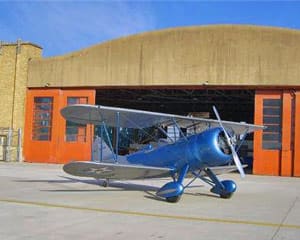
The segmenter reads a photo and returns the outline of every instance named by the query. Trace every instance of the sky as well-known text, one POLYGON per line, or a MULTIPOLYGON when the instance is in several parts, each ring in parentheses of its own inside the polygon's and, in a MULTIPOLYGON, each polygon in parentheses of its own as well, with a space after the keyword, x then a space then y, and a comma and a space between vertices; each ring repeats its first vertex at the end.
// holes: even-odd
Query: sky
POLYGON ((300 29, 300 1, 251 1, 247 0, 233 1, 218 0, 204 1, 170 1, 147 0, 131 1, 124 1, 95 0, 91 1, 75 0, 66 0, 62 1, 56 0, 33 0, 29 1, 23 0, 12 0, 8 1, 0 0, 0 40, 6 42, 15 42, 19 39, 37 44, 43 48, 43 56, 47 57, 65 54, 107 41, 121 37, 144 32, 176 27, 189 26, 197 26, 215 24, 246 24, 300 29))

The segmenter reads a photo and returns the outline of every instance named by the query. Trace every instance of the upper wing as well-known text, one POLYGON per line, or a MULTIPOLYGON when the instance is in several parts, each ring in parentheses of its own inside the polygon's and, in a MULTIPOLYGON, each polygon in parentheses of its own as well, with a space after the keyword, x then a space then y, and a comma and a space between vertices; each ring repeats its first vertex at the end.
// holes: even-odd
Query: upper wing
MULTIPOLYGON (((190 117, 185 116, 161 113, 137 110, 131 109, 111 107, 96 105, 77 104, 65 107, 61 111, 62 116, 66 119, 81 124, 92 124, 99 125, 104 122, 110 126, 117 126, 127 128, 144 128, 159 125, 165 125, 165 126, 174 124, 174 120, 180 127, 187 128, 193 126, 201 127, 203 130, 212 127, 218 127, 219 123, 217 120, 200 118, 190 117)), ((222 121, 224 127, 233 130, 237 134, 243 134, 247 131, 249 133, 264 128, 264 126, 242 123, 226 121, 222 121)))
POLYGON ((169 168, 164 168, 152 167, 137 165, 116 164, 110 163, 83 162, 70 162, 72 163, 65 164, 63 168, 65 172, 66 172, 72 175, 83 177, 92 177, 98 179, 139 179, 148 178, 163 177, 170 176, 170 174, 173 169, 169 168))

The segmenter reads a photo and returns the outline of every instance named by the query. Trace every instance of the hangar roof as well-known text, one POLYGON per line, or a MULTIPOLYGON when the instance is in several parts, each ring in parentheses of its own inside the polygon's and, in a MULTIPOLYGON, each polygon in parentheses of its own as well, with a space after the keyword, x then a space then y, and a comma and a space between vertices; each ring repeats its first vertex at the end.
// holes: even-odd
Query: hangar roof
POLYGON ((212 25, 210 26, 200 26, 176 28, 138 34, 106 42, 66 55, 48 58, 32 60, 29 65, 28 82, 28 87, 112 87, 129 86, 136 87, 159 86, 280 86, 300 86, 300 31, 280 28, 264 27, 241 25, 212 25))

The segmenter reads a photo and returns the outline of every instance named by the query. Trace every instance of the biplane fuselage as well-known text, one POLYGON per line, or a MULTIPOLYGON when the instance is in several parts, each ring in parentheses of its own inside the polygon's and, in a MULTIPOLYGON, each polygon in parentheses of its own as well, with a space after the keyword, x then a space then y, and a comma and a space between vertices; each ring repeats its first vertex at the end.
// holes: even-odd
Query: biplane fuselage
POLYGON ((152 149, 150 144, 148 148, 126 156, 129 164, 138 164, 155 167, 167 167, 175 169, 180 169, 187 164, 189 165, 189 171, 210 167, 228 164, 232 160, 231 154, 226 154, 226 149, 222 149, 226 146, 221 144, 222 140, 222 128, 213 128, 197 134, 187 137, 187 139, 182 138, 174 143, 152 149))

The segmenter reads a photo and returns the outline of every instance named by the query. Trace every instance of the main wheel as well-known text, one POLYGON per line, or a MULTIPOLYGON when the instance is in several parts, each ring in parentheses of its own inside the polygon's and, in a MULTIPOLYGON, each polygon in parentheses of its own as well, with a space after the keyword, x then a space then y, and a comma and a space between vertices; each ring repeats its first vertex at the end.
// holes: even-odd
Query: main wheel
POLYGON ((233 193, 234 192, 226 192, 228 193, 224 193, 220 194, 220 197, 226 199, 228 199, 232 197, 233 193))
POLYGON ((168 197, 167 196, 166 201, 171 203, 175 203, 179 201, 181 197, 181 195, 177 195, 179 196, 168 197))
POLYGON ((219 194, 221 198, 227 199, 231 198, 233 194, 236 190, 236 184, 231 180, 225 180, 221 182, 223 185, 225 189, 220 192, 219 194))

